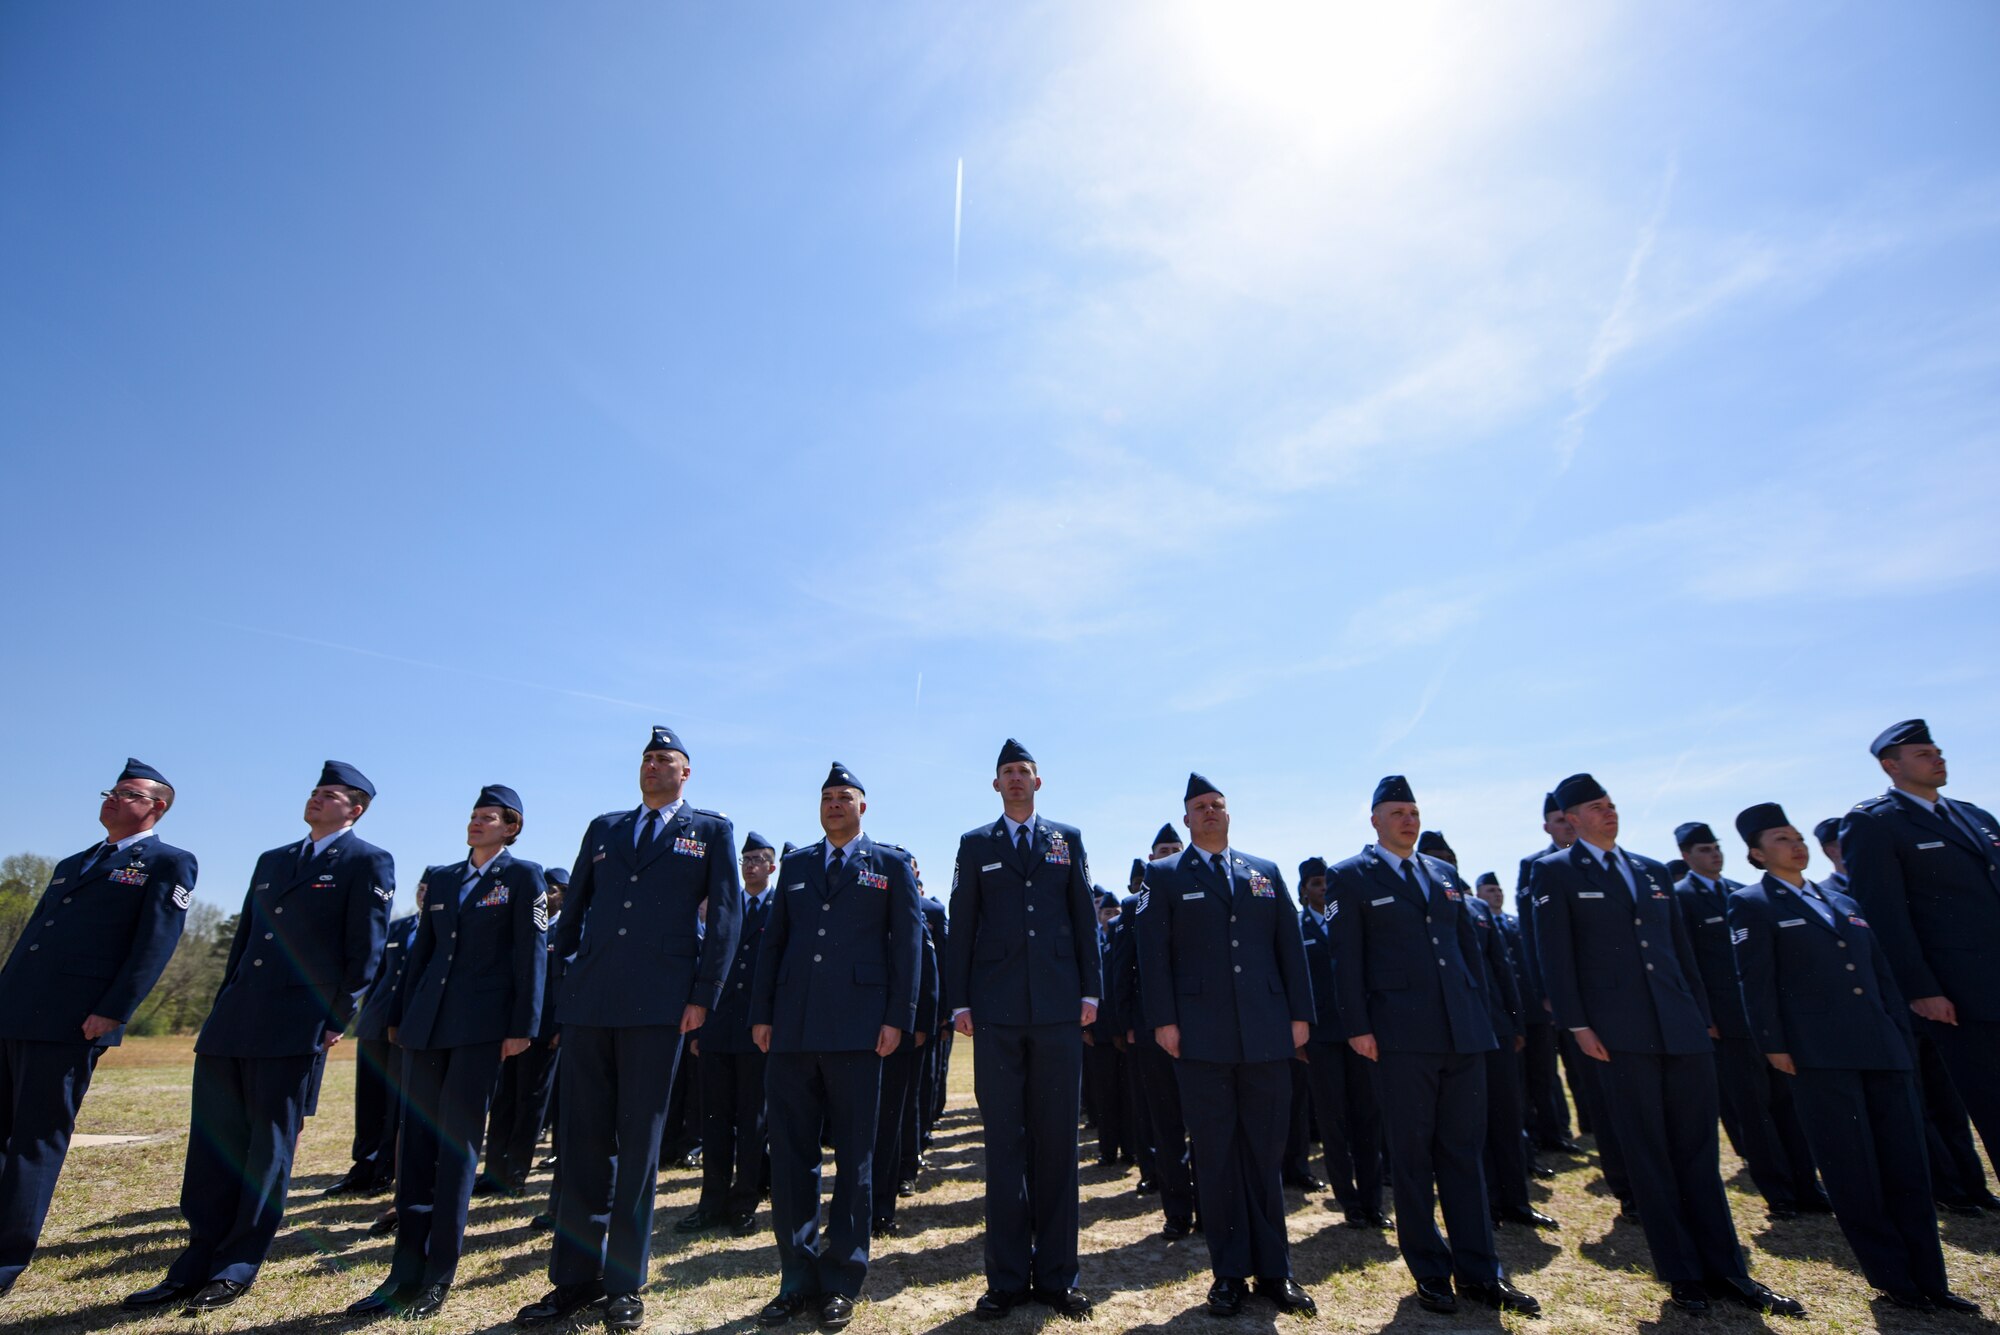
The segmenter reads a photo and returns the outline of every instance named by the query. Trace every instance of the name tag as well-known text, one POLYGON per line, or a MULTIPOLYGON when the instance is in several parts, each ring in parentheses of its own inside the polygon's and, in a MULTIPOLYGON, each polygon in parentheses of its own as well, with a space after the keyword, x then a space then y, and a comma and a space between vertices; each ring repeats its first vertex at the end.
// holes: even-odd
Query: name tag
POLYGON ((446 907, 444 903, 440 902, 429 904, 430 911, 442 911, 446 907))
POLYGON ((1934 841, 1930 842, 1920 842, 1915 846, 1920 850, 1927 850, 1943 848, 1945 845, 1944 841, 1934 841))
POLYGON ((1704 924, 1719 924, 1725 921, 1724 916, 1712 916, 1703 919, 1704 924))
POLYGON ((1796 919, 1780 920, 1776 925, 1781 928, 1787 928, 1801 926, 1805 925, 1805 919, 1801 918, 1796 919))
POLYGON ((607 855, 604 851, 600 850, 593 855, 592 860, 593 864, 604 860, 607 855))
POLYGON ((270 883, 266 882, 253 885, 253 891, 260 891, 269 888, 270 883))
POLYGON ((1604 899, 1604 892, 1598 892, 1580 891, 1576 897, 1580 899, 1604 899))
POLYGON ((67 879, 66 877, 59 877, 53 879, 51 883, 52 886, 63 885, 67 879))
POLYGON ((784 887, 788 891, 795 891, 805 889, 805 883, 801 882, 784 887))
POLYGON ((1194 891, 1185 893, 1180 897, 1185 901, 1190 901, 1205 898, 1205 891, 1194 891))
POLYGON ((1392 896, 1370 900, 1370 906, 1377 907, 1390 905, 1395 902, 1395 898, 1392 896))
POLYGON ((994 863, 984 864, 981 868, 981 872, 990 872, 1002 869, 1003 864, 999 862, 994 863))

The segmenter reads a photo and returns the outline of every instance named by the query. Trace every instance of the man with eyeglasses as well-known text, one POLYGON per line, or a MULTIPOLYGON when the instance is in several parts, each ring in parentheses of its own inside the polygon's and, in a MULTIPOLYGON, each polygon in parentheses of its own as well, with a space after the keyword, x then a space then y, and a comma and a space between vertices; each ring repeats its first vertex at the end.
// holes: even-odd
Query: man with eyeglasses
POLYGON ((33 1255, 95 1065, 105 1049, 121 1042, 123 1028, 166 966, 182 933, 197 872, 196 857, 157 838, 153 828, 173 804, 174 790, 156 769, 130 758, 112 790, 104 791, 98 816, 105 840, 59 862, 0 975, 0 1297, 9 1291, 33 1255))
POLYGON ((328 760, 304 807, 309 836, 261 854, 255 866, 215 1002, 197 1040, 181 1210, 192 1235, 162 1282, 126 1296, 124 1306, 141 1311, 179 1304, 191 1315, 233 1305, 253 1283, 281 1222, 297 1141, 310 1105, 316 1066, 344 1033, 379 966, 395 884, 392 856, 354 834, 353 827, 374 801, 376 788, 354 765, 328 760))

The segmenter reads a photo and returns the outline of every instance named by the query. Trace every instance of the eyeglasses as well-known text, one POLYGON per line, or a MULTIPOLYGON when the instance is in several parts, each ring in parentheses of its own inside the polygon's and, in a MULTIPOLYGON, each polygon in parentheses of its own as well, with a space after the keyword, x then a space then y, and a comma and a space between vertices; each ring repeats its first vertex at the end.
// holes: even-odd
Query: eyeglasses
POLYGON ((150 794, 142 793, 135 790, 121 788, 101 792, 100 796, 126 802, 145 802, 149 803, 154 800, 150 794))

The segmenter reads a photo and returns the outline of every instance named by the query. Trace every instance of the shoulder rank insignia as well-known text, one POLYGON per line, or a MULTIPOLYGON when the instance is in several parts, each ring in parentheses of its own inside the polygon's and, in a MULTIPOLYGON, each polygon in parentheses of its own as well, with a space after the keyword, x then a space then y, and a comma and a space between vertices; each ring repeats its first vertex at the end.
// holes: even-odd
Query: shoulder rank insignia
POLYGON ((174 907, 179 910, 185 911, 190 907, 192 895, 190 888, 176 884, 172 891, 171 899, 174 907))
POLYGON ((390 901, 393 897, 393 892, 382 886, 379 885, 372 887, 373 893, 377 898, 386 903, 390 901))

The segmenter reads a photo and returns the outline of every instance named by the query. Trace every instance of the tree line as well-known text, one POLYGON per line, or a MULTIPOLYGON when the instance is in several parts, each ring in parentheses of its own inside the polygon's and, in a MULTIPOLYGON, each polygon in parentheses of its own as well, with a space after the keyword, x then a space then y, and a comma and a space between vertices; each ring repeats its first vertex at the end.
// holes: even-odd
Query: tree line
MULTIPOLYGON (((188 1034, 198 1030, 221 984, 237 919, 212 905, 197 901, 189 909, 185 928, 172 959, 135 1014, 126 1031, 133 1035, 188 1034)), ((0 858, 0 961, 10 957, 53 873, 55 860, 26 851, 0 858)))

